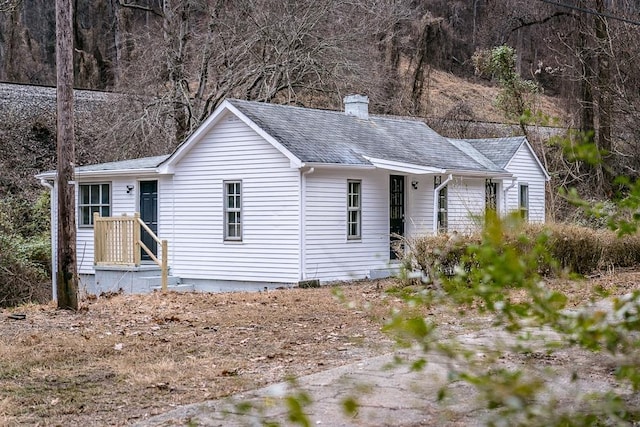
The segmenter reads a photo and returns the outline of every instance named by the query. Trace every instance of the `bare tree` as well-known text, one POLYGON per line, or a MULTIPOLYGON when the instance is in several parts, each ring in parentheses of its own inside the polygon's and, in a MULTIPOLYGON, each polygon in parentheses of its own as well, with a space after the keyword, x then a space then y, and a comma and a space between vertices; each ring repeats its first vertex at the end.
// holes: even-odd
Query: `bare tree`
POLYGON ((10 12, 16 9, 22 1, 23 0, 0 0, 0 12, 10 12))
POLYGON ((364 27, 360 24, 352 26, 354 14, 340 15, 346 10, 361 6, 336 0, 285 2, 272 2, 267 0, 211 1, 178 1, 164 0, 162 15, 144 38, 137 40, 134 55, 137 59, 125 75, 135 76, 135 80, 122 80, 122 86, 152 95, 161 100, 159 104, 170 110, 175 124, 176 141, 180 142, 197 127, 204 118, 228 96, 256 100, 302 103, 312 93, 322 99, 327 93, 333 102, 345 87, 363 86, 367 79, 360 78, 361 84, 352 84, 360 77, 362 68, 357 66, 352 53, 366 41, 362 34, 353 34, 364 27), (162 38, 152 36, 159 30, 164 34, 162 38))

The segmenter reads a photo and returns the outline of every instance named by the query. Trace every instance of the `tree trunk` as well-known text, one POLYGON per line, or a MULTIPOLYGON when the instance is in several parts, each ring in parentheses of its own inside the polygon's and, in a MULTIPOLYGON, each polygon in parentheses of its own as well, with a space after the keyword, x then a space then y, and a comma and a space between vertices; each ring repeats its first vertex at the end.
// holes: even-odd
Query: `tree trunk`
POLYGON ((593 79, 593 68, 591 55, 588 49, 585 33, 580 31, 578 43, 578 51, 579 59, 582 65, 582 74, 580 82, 580 127, 582 132, 592 140, 595 127, 594 101, 592 89, 593 79))
POLYGON ((58 212, 58 228, 57 251, 58 266, 57 273, 57 290, 58 308, 65 309, 78 310, 78 290, 76 264, 75 201, 74 180, 74 165, 75 153, 74 149, 73 98, 73 64, 72 5, 71 0, 56 0, 56 56, 57 78, 57 130, 58 212))
POLYGON ((167 67, 169 79, 172 86, 171 100, 173 107, 173 117, 175 125, 175 137, 177 143, 181 143, 190 133, 191 115, 189 111, 190 97, 186 74, 186 51, 189 40, 189 17, 191 7, 188 1, 172 1, 166 0, 163 5, 164 21, 164 37, 167 48, 167 67))
MULTIPOLYGON (((603 181, 600 185, 606 192, 611 185, 611 175, 607 172, 609 168, 608 162, 610 161, 611 157, 610 153, 612 149, 612 110, 611 59, 609 53, 609 38, 606 18, 600 16, 595 19, 595 32, 598 45, 597 48, 597 61, 598 103, 598 145, 599 149, 605 151, 602 166, 602 175, 603 181)), ((599 13, 605 13, 603 0, 596 0, 596 8, 599 13)))

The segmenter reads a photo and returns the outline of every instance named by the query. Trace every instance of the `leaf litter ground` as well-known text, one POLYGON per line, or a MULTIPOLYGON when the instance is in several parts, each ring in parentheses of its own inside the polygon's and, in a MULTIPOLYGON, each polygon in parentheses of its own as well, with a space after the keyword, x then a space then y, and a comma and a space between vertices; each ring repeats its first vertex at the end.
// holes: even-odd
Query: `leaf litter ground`
MULTIPOLYGON (((403 305, 402 299, 385 291, 400 284, 391 280, 339 284, 315 289, 292 289, 253 293, 156 293, 145 295, 112 295, 84 301, 78 313, 56 310, 54 305, 29 305, 3 311, 0 320, 0 425, 125 425, 172 409, 177 406, 222 397, 268 384, 350 363, 391 351, 394 342, 381 331, 392 309, 403 305), (24 314, 26 319, 15 319, 15 314, 24 314)), ((628 272, 578 282, 552 281, 550 285, 569 293, 570 305, 578 305, 594 297, 596 287, 616 296, 640 288, 640 273, 628 272)), ((443 331, 457 334, 469 327, 479 328, 478 318, 470 311, 463 317, 455 306, 422 309, 443 331)))

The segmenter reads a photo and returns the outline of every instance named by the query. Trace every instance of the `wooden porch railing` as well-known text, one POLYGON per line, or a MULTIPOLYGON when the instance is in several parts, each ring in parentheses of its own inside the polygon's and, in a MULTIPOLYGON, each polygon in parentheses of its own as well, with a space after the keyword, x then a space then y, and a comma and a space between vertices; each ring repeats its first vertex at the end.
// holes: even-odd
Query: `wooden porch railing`
POLYGON ((141 247, 161 269, 161 284, 163 292, 167 290, 168 276, 168 245, 167 240, 160 240, 155 234, 140 218, 140 214, 136 212, 133 217, 125 215, 118 217, 101 217, 97 211, 94 215, 94 265, 110 265, 139 266, 141 262, 141 247), (141 240, 141 227, 161 246, 161 260, 156 256, 141 240))

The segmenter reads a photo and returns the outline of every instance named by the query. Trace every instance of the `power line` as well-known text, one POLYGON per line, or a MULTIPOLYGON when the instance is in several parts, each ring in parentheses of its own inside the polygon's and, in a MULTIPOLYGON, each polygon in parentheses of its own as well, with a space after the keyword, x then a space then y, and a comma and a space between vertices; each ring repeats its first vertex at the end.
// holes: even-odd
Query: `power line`
POLYGON ((540 1, 557 6, 574 10, 601 17, 603 17, 627 23, 633 25, 640 26, 640 21, 635 21, 625 18, 613 15, 608 13, 604 13, 598 12, 593 10, 572 5, 558 2, 550 0, 538 0, 540 1))

